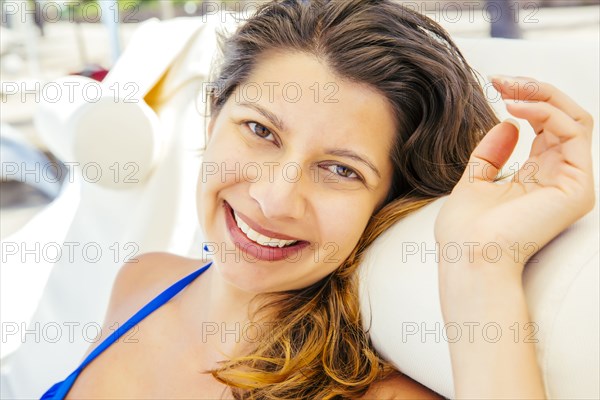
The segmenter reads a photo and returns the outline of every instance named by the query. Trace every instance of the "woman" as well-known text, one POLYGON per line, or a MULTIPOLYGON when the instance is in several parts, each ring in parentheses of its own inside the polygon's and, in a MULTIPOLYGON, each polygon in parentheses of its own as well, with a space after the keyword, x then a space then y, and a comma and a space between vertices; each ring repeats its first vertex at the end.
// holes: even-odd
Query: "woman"
MULTIPOLYGON (((513 99, 507 110, 516 117, 527 119, 537 132, 528 161, 537 166, 535 177, 517 174, 508 184, 493 182, 517 143, 518 130, 511 121, 498 123, 470 67, 442 27, 390 0, 305 1, 292 0, 267 3, 224 44, 223 60, 209 98, 211 117, 198 190, 198 215, 214 260, 191 260, 167 254, 147 254, 136 264, 124 265, 115 282, 103 332, 135 315, 119 331, 94 349, 76 372, 46 392, 46 398, 234 398, 243 399, 426 398, 436 394, 397 372, 373 350, 361 324, 354 273, 364 252, 377 236, 399 219, 442 195, 451 193, 436 222, 435 233, 440 245, 498 242, 505 255, 493 264, 477 251, 457 262, 439 261, 440 295, 445 322, 491 321, 508 326, 529 321, 520 278, 526 259, 515 259, 514 246, 534 241, 541 247, 594 206, 591 158, 591 117, 557 88, 531 79, 496 77, 492 81, 505 99, 513 99)), ((461 340, 450 344, 456 397, 499 398, 541 398, 545 396, 533 345, 502 338, 496 343, 461 340)))

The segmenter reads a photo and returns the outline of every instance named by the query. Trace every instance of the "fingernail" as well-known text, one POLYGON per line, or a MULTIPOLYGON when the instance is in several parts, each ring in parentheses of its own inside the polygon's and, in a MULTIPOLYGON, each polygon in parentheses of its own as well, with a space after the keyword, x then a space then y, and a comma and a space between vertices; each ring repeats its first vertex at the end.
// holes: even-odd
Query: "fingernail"
POLYGON ((503 122, 505 122, 511 124, 516 127, 517 131, 520 131, 520 125, 518 121, 516 119, 512 118, 507 118, 502 121, 503 122))

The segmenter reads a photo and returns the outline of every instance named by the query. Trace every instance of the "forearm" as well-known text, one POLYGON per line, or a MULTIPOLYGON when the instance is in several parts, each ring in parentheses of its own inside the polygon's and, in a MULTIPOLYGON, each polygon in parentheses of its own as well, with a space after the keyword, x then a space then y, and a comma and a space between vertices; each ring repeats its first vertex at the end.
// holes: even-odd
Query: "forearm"
POLYGON ((520 272, 515 270, 521 266, 508 263, 502 266, 497 265, 486 265, 484 261, 467 265, 440 265, 440 291, 445 322, 447 327, 458 326, 462 327, 463 333, 461 337, 449 341, 454 380, 456 398, 499 399, 499 398, 540 399, 545 397, 541 375, 537 362, 535 348, 535 337, 527 333, 534 332, 534 326, 528 325, 530 320, 521 283, 520 272))

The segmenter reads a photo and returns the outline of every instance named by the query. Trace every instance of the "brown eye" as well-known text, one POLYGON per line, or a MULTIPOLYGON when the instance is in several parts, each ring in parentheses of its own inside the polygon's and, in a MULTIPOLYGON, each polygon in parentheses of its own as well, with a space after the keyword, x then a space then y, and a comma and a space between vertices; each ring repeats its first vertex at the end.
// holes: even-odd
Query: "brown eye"
POLYGON ((350 168, 343 165, 337 164, 331 164, 333 165, 328 165, 326 168, 331 172, 345 179, 354 180, 359 180, 361 179, 359 175, 353 170, 350 168))
POLYGON ((272 135, 272 132, 267 128, 262 125, 255 122, 248 122, 247 125, 252 132, 259 137, 265 139, 269 137, 269 135, 272 135))

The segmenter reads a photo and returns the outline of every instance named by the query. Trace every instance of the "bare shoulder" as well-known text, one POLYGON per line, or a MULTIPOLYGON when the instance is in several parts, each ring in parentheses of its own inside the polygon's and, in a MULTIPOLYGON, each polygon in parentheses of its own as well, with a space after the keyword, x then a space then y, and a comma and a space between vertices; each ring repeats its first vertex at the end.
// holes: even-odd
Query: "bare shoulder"
POLYGON ((100 335, 89 347, 83 358, 87 357, 91 352, 95 348, 114 331, 114 327, 122 324, 138 310, 173 283, 197 269, 208 261, 187 258, 168 253, 155 252, 142 254, 130 262, 125 263, 120 269, 114 281, 107 310, 106 311, 100 335))
POLYGON ((100 336, 87 350, 85 357, 114 330, 115 324, 120 325, 156 296, 178 280, 189 274, 209 261, 205 260, 187 258, 165 252, 154 252, 137 256, 135 260, 125 263, 120 269, 114 281, 107 310, 105 314, 100 336))
POLYGON ((440 395, 428 388, 415 381, 407 376, 400 373, 395 373, 385 379, 371 385, 367 393, 360 400, 391 400, 412 399, 444 399, 440 395))
POLYGON ((145 304, 173 283, 194 271, 207 262, 206 260, 194 259, 183 257, 173 254, 161 252, 155 252, 144 254, 136 257, 135 262, 128 262, 121 267, 114 281, 108 309, 106 315, 106 319, 115 321, 136 311, 145 304))

